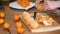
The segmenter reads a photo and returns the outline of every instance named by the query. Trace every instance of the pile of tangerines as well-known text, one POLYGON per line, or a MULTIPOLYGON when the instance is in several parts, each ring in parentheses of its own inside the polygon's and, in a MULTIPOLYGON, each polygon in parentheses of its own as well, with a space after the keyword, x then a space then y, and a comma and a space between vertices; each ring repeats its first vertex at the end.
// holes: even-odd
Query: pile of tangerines
POLYGON ((17 0, 18 5, 19 5, 25 8, 26 7, 29 5, 30 5, 30 1, 28 0, 17 0))
POLYGON ((3 25, 4 29, 9 29, 10 25, 9 23, 5 23, 4 20, 5 15, 4 12, 0 12, 0 25, 3 25))
MULTIPOLYGON (((18 15, 14 15, 13 18, 13 19, 15 23, 16 31, 18 34, 22 34, 24 31, 23 27, 21 26, 23 26, 21 21, 19 21, 20 19, 18 15)), ((3 25, 4 29, 9 29, 10 25, 11 24, 7 23, 4 22, 5 14, 4 12, 0 12, 0 25, 3 25)))
POLYGON ((16 31, 18 34, 22 34, 24 31, 23 27, 21 26, 23 26, 21 21, 18 20, 20 19, 18 15, 15 15, 14 14, 13 19, 15 23, 16 31))
MULTIPOLYGON (((17 0, 17 4, 25 8, 26 7, 30 5, 30 0, 17 0)), ((36 10, 40 11, 42 9, 41 4, 37 4, 39 5, 36 5, 36 10)))

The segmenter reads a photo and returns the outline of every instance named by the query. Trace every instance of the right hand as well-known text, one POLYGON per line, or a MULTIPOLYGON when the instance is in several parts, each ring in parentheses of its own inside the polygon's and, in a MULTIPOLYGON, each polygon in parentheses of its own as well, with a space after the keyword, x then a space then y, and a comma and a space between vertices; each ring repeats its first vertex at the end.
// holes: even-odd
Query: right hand
POLYGON ((46 3, 45 1, 42 8, 44 9, 44 11, 56 9, 56 8, 60 7, 60 1, 47 1, 46 3))
POLYGON ((43 0, 36 0, 35 5, 36 6, 43 0))
POLYGON ((49 0, 36 0, 35 5, 38 5, 41 1, 46 2, 47 1, 51 1, 49 0))
POLYGON ((45 3, 50 0, 36 0, 35 6, 37 10, 41 11, 43 8, 41 3, 39 2, 43 1, 43 3, 45 3))

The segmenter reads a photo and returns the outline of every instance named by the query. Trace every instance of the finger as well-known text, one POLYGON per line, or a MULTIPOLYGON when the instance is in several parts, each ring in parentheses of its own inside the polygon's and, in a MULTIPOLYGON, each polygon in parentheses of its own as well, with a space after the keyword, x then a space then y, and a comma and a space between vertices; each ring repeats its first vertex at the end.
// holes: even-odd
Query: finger
POLYGON ((49 5, 48 1, 44 3, 44 11, 51 10, 52 10, 51 7, 48 7, 52 5, 49 5))
POLYGON ((36 0, 36 5, 38 5, 40 1, 43 1, 41 0, 36 0))
POLYGON ((48 9, 49 8, 47 4, 48 3, 44 3, 43 7, 44 9, 44 11, 48 9))

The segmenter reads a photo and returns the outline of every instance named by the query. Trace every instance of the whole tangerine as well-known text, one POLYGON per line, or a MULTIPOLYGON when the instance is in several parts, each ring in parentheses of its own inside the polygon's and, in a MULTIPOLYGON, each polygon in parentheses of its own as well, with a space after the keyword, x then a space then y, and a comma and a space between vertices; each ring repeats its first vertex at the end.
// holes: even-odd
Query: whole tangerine
POLYGON ((41 9, 41 5, 39 3, 37 6, 36 4, 36 8, 39 12, 41 9))
POLYGON ((19 20, 19 16, 18 15, 14 15, 13 18, 14 21, 18 21, 19 20))
POLYGON ((2 12, 0 12, 0 18, 4 18, 5 16, 6 15, 2 12))
POLYGON ((10 24, 8 23, 4 23, 3 25, 4 29, 8 29, 10 26, 10 24))
POLYGON ((0 19, 0 24, 3 24, 4 22, 4 20, 2 19, 0 19))
POLYGON ((17 33, 21 34, 25 31, 24 30, 23 28, 18 28, 20 27, 16 28, 17 33))
POLYGON ((20 22, 16 22, 15 25, 15 27, 22 27, 22 23, 20 22))

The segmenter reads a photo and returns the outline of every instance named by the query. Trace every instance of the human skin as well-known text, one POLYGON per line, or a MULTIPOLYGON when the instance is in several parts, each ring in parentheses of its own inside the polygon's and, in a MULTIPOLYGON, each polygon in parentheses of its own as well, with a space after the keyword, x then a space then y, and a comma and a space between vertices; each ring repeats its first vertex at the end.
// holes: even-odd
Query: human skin
POLYGON ((56 1, 44 0, 36 0, 36 5, 35 5, 36 7, 39 3, 40 4, 41 1, 45 1, 44 2, 42 6, 42 10, 43 8, 45 12, 47 10, 52 10, 60 7, 60 1, 56 1))

